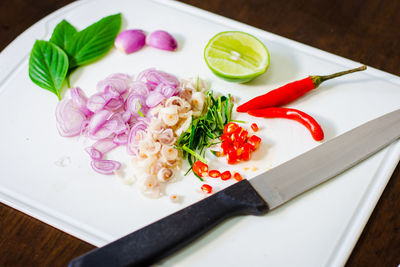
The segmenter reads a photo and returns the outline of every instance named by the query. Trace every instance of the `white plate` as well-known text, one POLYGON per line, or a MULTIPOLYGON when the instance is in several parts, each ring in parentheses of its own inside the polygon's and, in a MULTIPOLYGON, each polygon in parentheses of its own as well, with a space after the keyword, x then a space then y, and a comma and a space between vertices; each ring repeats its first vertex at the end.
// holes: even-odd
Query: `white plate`
MULTIPOLYGON (((199 200, 201 196, 197 191, 201 183, 192 176, 170 186, 167 191, 185 195, 183 204, 174 204, 167 199, 149 200, 140 195, 135 184, 130 187, 123 184, 119 178, 99 175, 91 170, 88 157, 82 149, 90 143, 80 138, 61 138, 56 130, 54 112, 57 100, 54 95, 34 85, 28 78, 28 57, 35 39, 48 39, 56 24, 65 18, 80 29, 107 15, 122 12, 124 20, 123 29, 138 28, 148 32, 158 29, 167 30, 177 37, 179 45, 178 52, 166 52, 147 47, 129 56, 113 51, 100 61, 78 70, 72 77, 72 84, 80 86, 89 94, 93 93, 97 82, 113 72, 123 72, 135 75, 143 69, 153 67, 170 72, 182 78, 197 75, 210 81, 216 91, 231 93, 242 101, 289 82, 313 74, 326 74, 358 66, 357 63, 207 12, 172 1, 93 0, 76 2, 61 9, 38 22, 15 40, 0 54, 0 87, 1 155, 0 200, 5 203, 73 235, 98 246, 105 244, 199 200), (203 48, 213 35, 224 30, 242 30, 259 37, 269 49, 272 63, 267 73, 247 85, 232 84, 219 80, 207 68, 203 59, 203 48), (64 167, 58 167, 55 162, 68 156, 71 163, 64 167)), ((305 194, 279 209, 261 217, 248 216, 230 220, 187 248, 164 261, 164 266, 201 266, 206 262, 216 266, 316 266, 344 264, 394 169, 399 159, 400 146, 397 142, 333 180, 305 194)), ((365 72, 354 74, 327 82, 318 89, 290 105, 313 115, 321 124, 328 140, 369 120, 396 109, 400 108, 400 78, 369 67, 365 72)), ((260 124, 263 145, 252 162, 236 166, 248 179, 317 145, 305 128, 293 121, 256 119, 237 114, 237 118, 260 124), (258 167, 257 171, 243 171, 244 167, 258 167)), ((109 156, 129 163, 124 151, 120 149, 109 156)), ((213 183, 218 189, 230 184, 227 183, 213 183)))

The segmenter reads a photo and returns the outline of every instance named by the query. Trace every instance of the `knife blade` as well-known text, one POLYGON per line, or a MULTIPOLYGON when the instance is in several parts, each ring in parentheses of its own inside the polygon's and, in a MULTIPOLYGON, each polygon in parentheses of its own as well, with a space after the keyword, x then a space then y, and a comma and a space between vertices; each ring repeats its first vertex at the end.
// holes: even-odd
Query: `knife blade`
POLYGON ((400 137, 400 110, 396 110, 366 123, 320 145, 272 169, 249 180, 243 180, 200 201, 141 229, 100 248, 95 249, 71 261, 69 267, 88 266, 148 266, 172 254, 226 219, 238 215, 261 215, 276 208, 301 194, 343 172, 390 144, 400 137))

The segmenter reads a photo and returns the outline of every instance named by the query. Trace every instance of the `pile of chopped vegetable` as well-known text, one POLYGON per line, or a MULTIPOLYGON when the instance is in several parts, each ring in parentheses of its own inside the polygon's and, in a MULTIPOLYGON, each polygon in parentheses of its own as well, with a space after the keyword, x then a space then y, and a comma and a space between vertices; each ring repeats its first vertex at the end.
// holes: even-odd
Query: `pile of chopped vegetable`
MULTIPOLYGON (((231 121, 232 117, 233 102, 231 96, 220 96, 215 98, 212 91, 209 91, 206 96, 203 109, 200 117, 192 121, 190 126, 179 138, 177 142, 177 148, 182 150, 185 159, 186 157, 192 169, 192 167, 194 162, 198 160, 207 163, 205 156, 206 150, 212 146, 219 143, 218 139, 222 136, 225 125, 231 121)), ((197 177, 202 180, 201 176, 200 176, 194 172, 197 177)))
POLYGON ((176 172, 179 171, 181 166, 182 152, 175 148, 176 141, 182 133, 188 129, 191 123, 193 118, 197 118, 202 112, 205 95, 203 94, 204 89, 198 87, 198 82, 196 86, 192 82, 186 81, 179 86, 179 95, 170 97, 149 111, 149 122, 147 128, 136 132, 134 140, 130 145, 131 149, 135 149, 135 159, 141 169, 143 174, 140 183, 142 191, 147 197, 158 197, 164 194, 164 188, 166 184, 175 180, 176 172))
POLYGON ((114 74, 101 81, 97 85, 98 92, 88 98, 82 89, 75 87, 70 90, 71 98, 65 98, 57 104, 56 113, 57 127, 61 136, 68 137, 82 135, 96 141, 92 146, 85 148, 92 160, 91 164, 94 170, 103 174, 112 174, 122 166, 118 161, 103 159, 106 153, 119 146, 126 145, 128 153, 137 156, 138 150, 136 139, 140 132, 147 129, 150 120, 146 116, 150 109, 155 107, 165 100, 179 94, 179 81, 176 77, 164 72, 153 69, 147 69, 139 74, 134 82, 128 74, 114 74))

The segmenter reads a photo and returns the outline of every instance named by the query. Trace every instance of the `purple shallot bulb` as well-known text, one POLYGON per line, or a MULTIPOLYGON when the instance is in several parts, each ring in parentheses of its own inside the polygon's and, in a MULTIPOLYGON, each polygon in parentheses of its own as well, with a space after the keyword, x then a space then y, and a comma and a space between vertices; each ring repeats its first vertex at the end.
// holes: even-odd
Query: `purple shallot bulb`
POLYGON ((153 32, 146 38, 146 44, 152 47, 164 50, 173 51, 178 47, 177 42, 173 36, 167 32, 162 30, 158 30, 153 32))
POLYGON ((145 33, 141 30, 127 30, 118 34, 118 35, 115 40, 115 47, 122 52, 128 54, 132 53, 142 48, 145 44, 146 37, 145 33))

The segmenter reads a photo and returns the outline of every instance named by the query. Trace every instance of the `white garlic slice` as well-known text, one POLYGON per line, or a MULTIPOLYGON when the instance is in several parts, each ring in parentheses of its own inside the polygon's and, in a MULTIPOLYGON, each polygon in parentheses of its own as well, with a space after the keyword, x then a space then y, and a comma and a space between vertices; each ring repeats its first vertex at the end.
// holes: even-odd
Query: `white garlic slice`
POLYGON ((202 110, 203 108, 205 98, 203 93, 201 92, 196 92, 192 94, 191 103, 192 107, 196 110, 202 110))
POLYGON ((157 135, 163 132, 164 130, 164 126, 162 121, 160 120, 162 119, 154 118, 153 118, 149 124, 148 128, 147 129, 148 133, 155 139, 157 139, 157 135))
POLYGON ((189 110, 191 111, 189 111, 185 113, 179 113, 179 117, 182 118, 188 118, 192 116, 193 115, 193 111, 189 110))
POLYGON ((163 107, 163 106, 164 105, 161 104, 157 105, 158 106, 152 108, 150 111, 151 116, 154 116, 158 115, 160 111, 163 107))
POLYGON ((150 156, 142 157, 138 163, 138 167, 139 167, 146 173, 151 173, 151 171, 153 167, 159 160, 157 156, 156 155, 152 155, 150 156))
POLYGON ((178 112, 177 110, 177 106, 170 106, 163 108, 160 112, 161 118, 164 123, 168 126, 172 126, 176 125, 179 120, 178 112))
POLYGON ((155 141, 151 138, 146 138, 146 139, 141 141, 139 144, 139 154, 146 155, 147 157, 151 155, 154 155, 159 152, 161 148, 161 144, 160 143, 155 141))
POLYGON ((193 78, 189 78, 191 79, 186 79, 182 80, 181 85, 184 90, 188 90, 191 91, 196 90, 195 83, 193 83, 193 78))
POLYGON ((168 129, 165 129, 161 132, 156 135, 157 139, 161 144, 166 145, 172 145, 175 143, 176 139, 174 136, 174 133, 172 129, 170 128, 166 128, 168 129))
POLYGON ((178 127, 175 131, 175 133, 178 137, 179 136, 189 128, 192 121, 192 117, 190 115, 189 117, 185 119, 180 123, 178 127))
POLYGON ((162 194, 163 196, 163 188, 157 179, 157 177, 155 176, 148 176, 142 181, 141 188, 140 188, 144 196, 151 198, 159 198, 162 194))
POLYGON ((169 168, 161 168, 158 173, 157 176, 158 181, 162 182, 166 182, 171 180, 174 176, 174 170, 169 168))
POLYGON ((185 88, 186 89, 181 90, 179 94, 179 97, 185 100, 186 101, 190 101, 190 98, 191 100, 193 90, 189 90, 185 88))
POLYGON ((181 98, 177 96, 171 96, 173 97, 168 98, 165 103, 165 107, 173 106, 175 106, 173 105, 178 106, 178 109, 184 105, 184 100, 181 98))
POLYGON ((177 159, 178 157, 178 150, 171 146, 167 145, 163 145, 161 149, 161 157, 166 161, 172 161, 177 159))
POLYGON ((163 168, 163 163, 158 159, 150 166, 149 171, 149 173, 153 175, 157 175, 159 171, 163 168))

